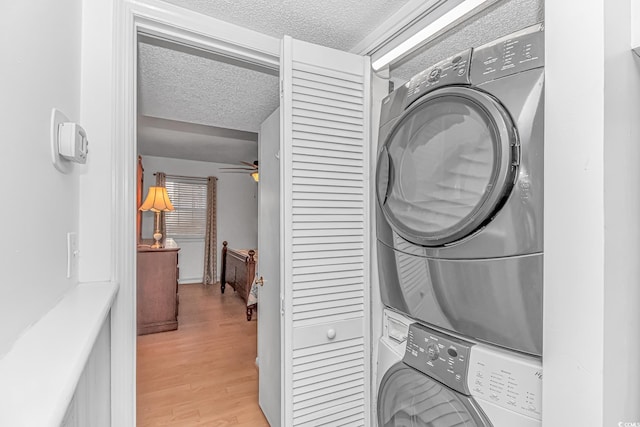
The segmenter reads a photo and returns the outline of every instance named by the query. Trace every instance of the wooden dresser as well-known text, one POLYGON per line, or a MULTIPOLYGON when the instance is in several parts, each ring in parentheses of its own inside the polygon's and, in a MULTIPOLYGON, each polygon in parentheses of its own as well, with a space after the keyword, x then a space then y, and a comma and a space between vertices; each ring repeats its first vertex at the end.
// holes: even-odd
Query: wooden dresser
POLYGON ((172 248, 152 249, 148 247, 139 247, 137 251, 137 331, 138 335, 174 330, 178 328, 178 254, 179 248, 172 248))

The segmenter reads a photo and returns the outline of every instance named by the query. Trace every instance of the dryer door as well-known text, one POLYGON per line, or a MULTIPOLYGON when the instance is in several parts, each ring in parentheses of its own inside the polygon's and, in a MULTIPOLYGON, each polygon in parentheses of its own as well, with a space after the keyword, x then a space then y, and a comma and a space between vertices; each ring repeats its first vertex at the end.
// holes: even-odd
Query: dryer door
POLYGON ((427 246, 441 246, 455 242, 473 233, 489 220, 503 204, 513 185, 519 161, 518 137, 510 116, 497 100, 485 93, 468 87, 445 87, 424 96, 406 110, 387 137, 378 159, 377 178, 378 199, 387 220, 396 232, 411 243, 427 246))
POLYGON ((378 395, 378 427, 487 427, 492 425, 482 411, 472 399, 452 390, 435 380, 403 363, 399 362, 390 368, 382 380, 378 395))

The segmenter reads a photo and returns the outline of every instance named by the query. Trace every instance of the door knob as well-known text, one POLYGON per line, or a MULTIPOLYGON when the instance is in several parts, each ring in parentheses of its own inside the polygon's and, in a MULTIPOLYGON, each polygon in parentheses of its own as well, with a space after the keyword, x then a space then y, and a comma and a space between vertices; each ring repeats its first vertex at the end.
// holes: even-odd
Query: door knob
POLYGON ((327 332, 327 338, 331 340, 335 338, 336 334, 336 331, 333 329, 329 329, 327 332))
POLYGON ((261 277, 258 279, 256 279, 256 283, 260 285, 261 286, 265 285, 264 284, 264 280, 263 276, 259 276, 261 277))

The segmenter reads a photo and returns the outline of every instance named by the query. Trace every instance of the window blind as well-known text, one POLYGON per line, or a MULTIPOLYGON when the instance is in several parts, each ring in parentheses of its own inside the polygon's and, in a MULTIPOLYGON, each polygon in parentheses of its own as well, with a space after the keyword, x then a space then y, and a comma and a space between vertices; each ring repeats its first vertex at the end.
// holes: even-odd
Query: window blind
POLYGON ((200 178, 178 178, 167 175, 166 180, 166 186, 169 197, 175 209, 174 211, 165 213, 166 231, 168 237, 182 237, 201 238, 205 236, 206 222, 207 194, 207 188, 206 179, 200 178))

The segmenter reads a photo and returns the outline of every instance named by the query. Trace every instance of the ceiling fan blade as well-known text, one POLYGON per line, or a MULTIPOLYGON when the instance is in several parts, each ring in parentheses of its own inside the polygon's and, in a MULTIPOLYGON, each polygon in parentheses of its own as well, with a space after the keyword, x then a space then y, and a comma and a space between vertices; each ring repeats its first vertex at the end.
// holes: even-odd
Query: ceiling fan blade
POLYGON ((248 166, 252 167, 254 169, 258 169, 257 161, 256 161, 253 163, 249 163, 244 161, 240 161, 240 163, 241 163, 248 166))
POLYGON ((221 170, 235 170, 248 171, 252 171, 255 169, 251 169, 244 167, 236 167, 234 168, 218 168, 221 170))

